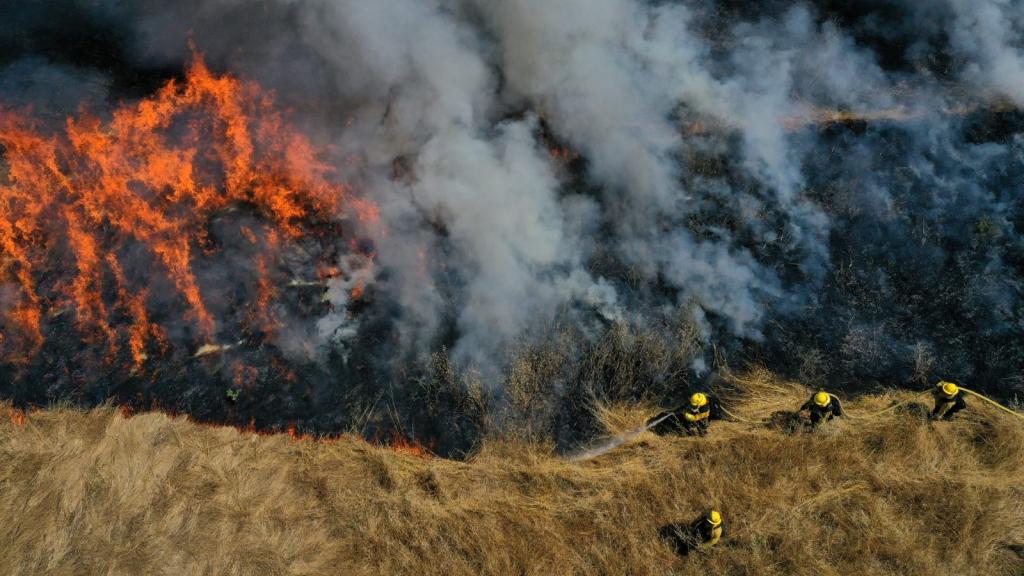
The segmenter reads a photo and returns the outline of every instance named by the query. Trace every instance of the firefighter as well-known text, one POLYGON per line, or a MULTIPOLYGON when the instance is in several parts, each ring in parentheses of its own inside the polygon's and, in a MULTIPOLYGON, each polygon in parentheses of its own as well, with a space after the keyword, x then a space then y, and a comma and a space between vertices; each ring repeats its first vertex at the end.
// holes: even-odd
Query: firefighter
POLYGON ((685 432, 690 435, 706 435, 709 429, 710 419, 721 419, 720 410, 717 400, 703 393, 698 392, 691 395, 689 403, 672 411, 663 412, 648 420, 647 425, 657 422, 653 429, 655 433, 661 434, 685 432))
POLYGON ((702 548, 709 548, 717 544, 723 534, 724 526, 721 514, 716 510, 711 510, 691 525, 697 547, 702 548))
POLYGON ((831 394, 823 391, 819 391, 800 407, 799 412, 808 410, 810 415, 810 423, 812 428, 816 428, 823 420, 828 421, 843 414, 842 406, 838 398, 831 394))
POLYGON ((940 381, 932 392, 935 399, 935 406, 929 417, 932 420, 940 419, 947 420, 951 420, 954 414, 967 407, 964 397, 964 392, 954 383, 946 381, 940 381))
POLYGON ((661 536, 670 541, 679 554, 684 555, 695 549, 706 550, 716 545, 722 537, 724 532, 724 524, 720 512, 716 510, 711 510, 689 524, 671 524, 662 528, 660 532, 661 536))

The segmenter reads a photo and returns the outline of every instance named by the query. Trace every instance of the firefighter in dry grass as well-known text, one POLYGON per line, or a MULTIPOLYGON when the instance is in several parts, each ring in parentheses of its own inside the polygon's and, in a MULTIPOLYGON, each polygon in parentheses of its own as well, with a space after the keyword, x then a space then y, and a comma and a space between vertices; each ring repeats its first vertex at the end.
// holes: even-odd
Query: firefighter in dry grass
POLYGON ((940 419, 950 421, 955 414, 966 407, 966 402, 964 396, 964 392, 954 383, 946 381, 940 381, 932 392, 935 399, 935 406, 929 417, 932 420, 940 419))
POLYGON ((805 410, 809 411, 811 428, 815 428, 823 421, 828 421, 843 415, 843 411, 842 406, 838 398, 831 394, 824 391, 818 391, 811 398, 800 407, 799 411, 801 412, 805 410))
POLYGON ((706 550, 716 545, 723 536, 725 527, 722 516, 718 510, 711 510, 689 524, 680 523, 667 525, 661 529, 660 534, 664 539, 668 540, 679 554, 685 555, 694 550, 706 550))
POLYGON ((724 525, 721 514, 716 510, 711 510, 700 519, 694 522, 692 529, 697 547, 702 548, 709 548, 718 543, 722 536, 724 531, 724 525))
POLYGON ((648 426, 660 420, 652 429, 655 433, 661 434, 685 432, 690 435, 707 435, 711 419, 721 419, 721 411, 717 400, 704 393, 697 392, 691 395, 689 403, 672 411, 663 412, 648 420, 648 426))

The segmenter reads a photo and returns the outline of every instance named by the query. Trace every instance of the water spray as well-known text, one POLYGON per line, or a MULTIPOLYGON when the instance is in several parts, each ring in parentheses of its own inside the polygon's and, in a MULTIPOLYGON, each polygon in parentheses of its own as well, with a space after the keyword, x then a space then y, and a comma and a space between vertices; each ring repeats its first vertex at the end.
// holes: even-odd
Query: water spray
POLYGON ((655 420, 640 426, 626 433, 611 438, 602 444, 582 451, 570 457, 569 460, 576 462, 589 460, 601 456, 630 441, 674 415, 675 414, 671 412, 655 420))

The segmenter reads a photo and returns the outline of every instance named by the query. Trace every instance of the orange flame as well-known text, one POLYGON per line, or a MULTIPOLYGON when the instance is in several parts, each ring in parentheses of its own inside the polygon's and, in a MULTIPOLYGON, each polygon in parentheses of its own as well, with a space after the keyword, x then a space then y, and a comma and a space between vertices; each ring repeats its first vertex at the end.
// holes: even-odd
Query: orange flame
POLYGON ((390 447, 396 452, 405 453, 420 457, 427 458, 431 457, 432 453, 424 446, 408 439, 403 436, 396 434, 390 443, 390 447))
POLYGON ((217 328, 194 268, 194 259, 207 245, 206 225, 218 212, 240 205, 251 207, 273 229, 260 235, 248 228, 242 234, 252 243, 262 242, 261 259, 252 266, 260 276, 255 314, 266 325, 274 324, 270 305, 277 292, 270 278, 274 257, 283 246, 303 234, 303 222, 329 219, 343 210, 353 212, 362 223, 376 222, 380 213, 371 202, 352 196, 348 187, 333 180, 334 171, 308 139, 293 129, 274 109, 273 100, 254 84, 212 73, 197 53, 183 82, 170 81, 153 97, 114 110, 108 122, 84 112, 68 120, 63 131, 46 135, 26 115, 0 109, 0 287, 11 291, 0 310, 0 360, 27 361, 43 346, 46 318, 71 310, 85 341, 106 350, 108 357, 125 348, 136 367, 145 362, 147 345, 164 337, 161 328, 151 320, 149 283, 153 277, 170 286, 199 338, 210 340, 217 328))
POLYGON ((25 425, 26 421, 25 411, 14 409, 10 410, 10 419, 13 425, 19 427, 25 425))
POLYGON ((359 282, 351 289, 350 296, 352 300, 357 300, 361 299, 363 295, 365 290, 365 285, 361 282, 359 282))
POLYGON ((549 154, 554 161, 564 164, 568 164, 577 160, 580 158, 579 153, 567 147, 555 146, 551 146, 549 149, 549 154))

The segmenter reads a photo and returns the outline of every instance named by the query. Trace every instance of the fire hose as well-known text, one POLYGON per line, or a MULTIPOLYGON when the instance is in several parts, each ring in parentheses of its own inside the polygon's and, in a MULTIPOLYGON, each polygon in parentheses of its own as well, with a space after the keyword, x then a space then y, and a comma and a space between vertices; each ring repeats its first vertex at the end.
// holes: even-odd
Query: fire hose
POLYGON ((1024 419, 1024 414, 1011 409, 979 393, 969 389, 961 387, 960 390, 961 390, 979 398, 999 409, 1019 418, 1024 419))
MULTIPOLYGON (((612 438, 603 444, 580 452, 569 458, 573 461, 582 461, 598 457, 618 447, 645 432, 673 415, 671 412, 661 417, 625 433, 612 438)), ((1024 419, 1024 415, 1001 404, 980 393, 961 387, 963 391, 979 398, 1002 411, 1019 418, 1024 419)), ((875 418, 905 405, 932 391, 926 390, 915 394, 910 398, 879 411, 865 416, 854 417, 860 419, 868 419, 875 418)), ((731 412, 724 407, 720 407, 723 413, 738 422, 755 425, 765 424, 767 420, 752 420, 744 418, 731 412)))
MULTIPOLYGON (((959 387, 960 390, 977 397, 1000 410, 1017 417, 1024 419, 1024 415, 997 402, 980 393, 963 387, 959 387)), ((876 417, 907 404, 925 394, 929 394, 932 390, 926 390, 917 393, 911 398, 898 403, 878 412, 859 418, 866 419, 876 417)))
POLYGON ((720 406, 720 408, 724 414, 737 421, 743 423, 760 425, 765 423, 768 421, 764 420, 755 421, 743 418, 729 411, 725 408, 720 406))
POLYGON ((880 411, 861 417, 854 416, 854 418, 863 419, 869 419, 874 418, 907 404, 930 392, 930 390, 924 390, 926 391, 921 391, 915 394, 910 398, 901 402, 899 402, 880 411))

